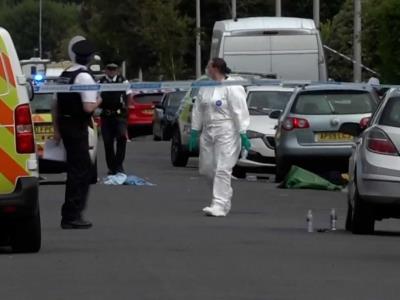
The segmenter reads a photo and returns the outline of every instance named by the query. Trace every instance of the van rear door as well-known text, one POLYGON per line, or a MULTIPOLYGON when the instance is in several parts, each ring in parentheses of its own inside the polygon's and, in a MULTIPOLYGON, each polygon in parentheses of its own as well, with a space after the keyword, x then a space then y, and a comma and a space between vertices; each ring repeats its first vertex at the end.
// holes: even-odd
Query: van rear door
POLYGON ((28 169, 28 162, 34 152, 33 133, 28 99, 22 99, 18 89, 20 88, 17 81, 16 72, 20 67, 16 52, 9 34, 4 29, 0 28, 0 163, 0 195, 12 193, 16 187, 18 178, 31 175, 28 169))
POLYGON ((319 50, 317 35, 313 34, 290 33, 283 33, 285 32, 270 36, 271 52, 271 64, 272 72, 276 74, 281 78, 291 80, 319 80, 319 50))
POLYGON ((247 72, 256 73, 271 74, 272 70, 270 56, 271 46, 269 37, 264 35, 261 33, 250 33, 247 35, 243 34, 239 35, 225 36, 223 46, 223 57, 231 69, 235 72, 247 72))

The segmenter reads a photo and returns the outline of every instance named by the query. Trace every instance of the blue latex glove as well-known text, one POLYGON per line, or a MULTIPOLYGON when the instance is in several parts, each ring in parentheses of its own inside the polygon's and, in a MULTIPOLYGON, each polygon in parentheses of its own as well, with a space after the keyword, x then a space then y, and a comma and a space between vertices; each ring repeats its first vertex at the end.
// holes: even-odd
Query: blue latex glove
POLYGON ((194 151, 198 149, 199 137, 199 131, 195 130, 192 129, 189 141, 189 150, 190 152, 194 151))
POLYGON ((241 139, 242 147, 243 148, 248 151, 251 149, 251 144, 249 139, 246 133, 241 133, 240 135, 241 139))

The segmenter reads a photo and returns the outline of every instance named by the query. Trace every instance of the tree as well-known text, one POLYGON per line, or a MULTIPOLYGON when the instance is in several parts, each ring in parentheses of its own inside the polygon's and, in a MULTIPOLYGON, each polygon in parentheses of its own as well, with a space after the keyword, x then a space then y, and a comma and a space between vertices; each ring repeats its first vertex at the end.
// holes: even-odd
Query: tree
MULTIPOLYGON (((38 1, 30 0, 14 1, 19 3, 10 6, 8 1, 7 5, 0 12, 0 22, 10 33, 16 46, 20 58, 29 58, 35 55, 35 51, 38 47, 39 33, 39 8, 38 1)), ((77 5, 67 4, 63 4, 58 2, 47 0, 43 0, 43 52, 50 58, 54 59, 65 58, 60 56, 61 51, 59 50, 63 40, 65 38, 77 29, 79 9, 77 5)))
POLYGON ((146 79, 157 79, 159 74, 163 74, 165 79, 180 78, 187 74, 183 57, 188 50, 187 43, 190 34, 194 36, 190 18, 180 14, 177 7, 179 1, 155 0, 129 0, 122 2, 113 2, 106 0, 92 0, 85 3, 83 10, 87 20, 83 25, 88 34, 96 43, 104 60, 128 60, 129 76, 134 76, 139 69, 143 69, 146 79))
MULTIPOLYGON (((400 8, 397 0, 365 0, 363 3, 363 30, 362 34, 363 56, 363 64, 364 64, 380 73, 383 82, 396 83, 400 80, 400 51, 398 47, 398 43, 400 39, 400 8)), ((352 57, 353 43, 353 0, 347 0, 340 11, 331 22, 326 22, 322 28, 324 43, 340 52, 352 57)), ((352 64, 335 55, 328 53, 327 57, 330 77, 340 81, 352 81, 353 68, 352 64)), ((368 79, 372 74, 364 72, 364 79, 368 79)))
POLYGON ((371 62, 376 66, 384 81, 394 84, 400 82, 400 50, 399 46, 400 38, 400 8, 398 0, 369 0, 366 10, 366 16, 369 25, 368 29, 365 33, 364 43, 367 48, 371 62))
POLYGON ((156 74, 162 74, 166 78, 176 80, 178 76, 182 78, 185 73, 185 63, 183 59, 184 54, 188 51, 188 47, 190 35, 194 37, 193 21, 185 16, 180 16, 177 10, 177 1, 147 0, 142 2, 141 8, 141 23, 139 29, 140 34, 148 45, 155 51, 159 67, 153 68, 156 74))

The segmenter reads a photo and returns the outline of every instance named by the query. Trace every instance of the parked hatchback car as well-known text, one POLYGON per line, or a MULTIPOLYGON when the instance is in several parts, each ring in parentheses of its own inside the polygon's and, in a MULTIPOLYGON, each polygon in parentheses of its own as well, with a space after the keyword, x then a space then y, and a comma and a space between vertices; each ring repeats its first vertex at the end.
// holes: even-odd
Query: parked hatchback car
POLYGON ((370 121, 368 128, 365 129, 364 124, 343 124, 341 131, 347 134, 351 134, 355 136, 359 136, 356 141, 353 153, 350 159, 349 170, 348 209, 346 224, 346 229, 356 234, 368 234, 373 233, 376 220, 381 220, 385 218, 400 218, 400 192, 399 188, 400 184, 400 91, 396 89, 389 92, 370 121))
POLYGON ((247 102, 250 114, 250 125, 247 134, 251 141, 252 147, 246 158, 241 158, 234 169, 234 176, 241 178, 246 177, 246 171, 253 171, 257 172, 275 168, 276 164, 275 157, 275 135, 278 122, 277 113, 283 112, 294 90, 294 87, 287 87, 280 85, 272 85, 270 86, 256 86, 247 88, 247 102))
POLYGON ((371 87, 366 85, 346 84, 332 84, 328 85, 313 85, 297 88, 280 119, 276 135, 276 157, 277 161, 276 176, 276 181, 280 182, 284 179, 292 166, 297 165, 315 171, 326 171, 330 170, 346 172, 348 168, 348 159, 352 152, 353 136, 339 132, 339 128, 343 123, 352 122, 366 122, 371 115, 377 108, 378 100, 371 87))
POLYGON ((153 136, 154 140, 162 140, 167 141, 171 139, 172 133, 172 126, 175 121, 177 117, 177 112, 182 101, 186 94, 186 91, 173 91, 165 94, 162 99, 160 104, 156 105, 153 117, 153 136))
POLYGON ((153 121, 153 117, 155 106, 161 103, 164 93, 160 91, 156 91, 150 92, 151 91, 143 93, 135 93, 129 98, 128 103, 128 124, 129 136, 131 137, 143 134, 151 133, 153 121))

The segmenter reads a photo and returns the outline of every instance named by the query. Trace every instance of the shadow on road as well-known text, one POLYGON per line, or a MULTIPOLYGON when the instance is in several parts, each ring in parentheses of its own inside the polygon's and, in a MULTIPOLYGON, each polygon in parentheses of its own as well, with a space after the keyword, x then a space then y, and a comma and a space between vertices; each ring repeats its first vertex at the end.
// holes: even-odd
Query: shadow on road
POLYGON ((45 186, 52 186, 61 185, 65 185, 66 181, 64 180, 61 180, 57 181, 42 181, 41 180, 40 185, 45 186))

